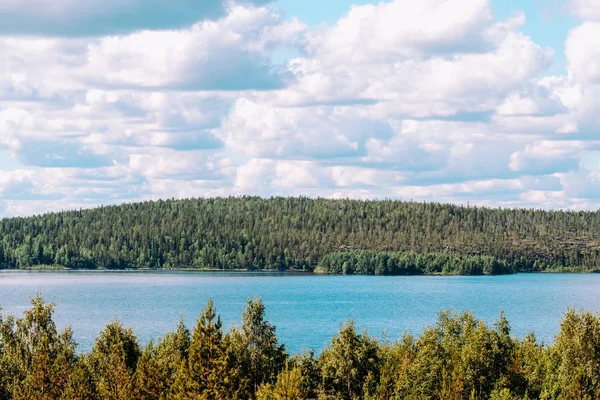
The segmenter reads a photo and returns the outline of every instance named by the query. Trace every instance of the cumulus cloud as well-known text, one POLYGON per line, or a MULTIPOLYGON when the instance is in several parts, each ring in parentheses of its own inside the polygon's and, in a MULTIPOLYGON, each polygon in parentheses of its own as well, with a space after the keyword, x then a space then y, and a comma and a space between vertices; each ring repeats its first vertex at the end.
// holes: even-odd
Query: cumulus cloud
POLYGON ((294 48, 306 26, 296 19, 286 20, 270 9, 236 5, 231 7, 227 15, 213 21, 200 21, 190 27, 176 30, 145 30, 119 36, 114 35, 90 38, 0 37, 0 51, 4 55, 0 67, 0 101, 30 101, 73 102, 73 94, 96 88, 112 90, 121 89, 165 90, 170 91, 273 89, 282 86, 287 78, 285 72, 271 63, 271 55, 277 51, 294 48))
POLYGON ((269 51, 277 48, 282 44, 289 44, 305 27, 297 20, 281 21, 280 17, 265 8, 250 8, 238 6, 232 9, 226 17, 217 21, 203 21, 187 29, 172 31, 144 31, 125 36, 111 36, 90 44, 87 55, 87 64, 81 72, 90 81, 102 85, 117 87, 163 88, 186 90, 223 90, 272 89, 281 86, 283 77, 270 63, 269 51))
POLYGON ((588 204, 593 204, 595 209, 597 207, 597 203, 600 198, 600 166, 598 165, 593 168, 584 168, 580 170, 571 171, 560 175, 560 179, 564 189, 567 198, 583 199, 588 201, 588 204))
POLYGON ((576 80, 582 83, 600 83, 600 22, 586 22, 570 31, 566 44, 566 54, 569 65, 569 69, 576 80))
POLYGON ((366 6, 355 6, 332 27, 318 30, 309 36, 308 50, 314 54, 336 59, 344 59, 352 63, 396 61, 401 58, 426 57, 433 55, 454 54, 458 52, 482 52, 495 47, 495 43, 504 35, 503 31, 512 30, 511 25, 522 24, 523 15, 519 16, 505 24, 498 24, 494 21, 488 0, 425 0, 417 2, 410 2, 395 0, 366 6))
POLYGON ((290 61, 290 68, 298 81, 279 94, 278 101, 290 105, 331 104, 378 104, 376 111, 381 117, 430 116, 451 116, 461 112, 475 112, 488 110, 499 104, 506 95, 524 85, 534 76, 549 66, 553 57, 553 50, 539 46, 518 30, 524 21, 523 14, 499 23, 493 19, 489 2, 484 0, 429 0, 421 2, 394 1, 355 7, 333 26, 320 28, 307 36, 306 55, 290 61))
POLYGON ((534 84, 519 89, 507 96, 503 102, 496 108, 497 114, 506 116, 525 115, 549 116, 567 112, 567 109, 558 95, 554 93, 548 88, 540 84, 534 84))
POLYGON ((203 151, 186 151, 184 152, 167 149, 155 149, 141 153, 131 153, 129 156, 129 170, 146 178, 166 178, 184 180, 217 180, 224 177, 228 161, 212 153, 208 153, 203 151))
POLYGON ((228 112, 232 101, 229 96, 188 92, 155 92, 113 91, 95 89, 87 92, 85 96, 85 103, 78 108, 77 112, 86 113, 91 120, 106 121, 108 115, 115 119, 110 123, 99 126, 84 139, 85 143, 95 146, 118 144, 125 146, 148 146, 163 147, 183 150, 198 149, 219 149, 223 143, 212 133, 212 129, 220 126, 220 119, 228 112))
POLYGON ((322 165, 319 161, 303 160, 276 160, 260 158, 253 158, 237 169, 234 190, 235 194, 248 193, 268 196, 273 194, 282 195, 299 195, 303 193, 317 195, 326 194, 330 197, 346 197, 340 193, 362 192, 365 196, 373 198, 380 194, 384 196, 397 185, 403 182, 403 174, 399 171, 390 171, 360 166, 332 166, 322 165))
MULTIPOLYGON (((21 35, 80 36, 121 34, 143 29, 172 29, 189 26, 200 20, 215 18, 223 16, 232 3, 225 0, 176 0, 167 2, 160 0, 106 0, 101 2, 94 0, 3 0, 0 6, 0 34, 21 35)), ((268 3, 272 0, 238 0, 237 3, 259 5, 268 3)))
POLYGON ((570 7, 574 14, 582 19, 587 20, 600 20, 600 3, 596 0, 571 0, 570 7))
POLYGON ((9 172, 5 171, 0 171, 0 198, 5 199, 9 198, 17 199, 30 196, 33 185, 31 180, 33 173, 30 171, 17 170, 9 172))
POLYGON ((232 150, 250 157, 273 158, 337 158, 361 156, 365 154, 365 143, 368 138, 389 137, 392 133, 391 127, 383 121, 361 117, 353 114, 353 110, 328 106, 305 108, 276 107, 243 98, 236 102, 229 115, 216 132, 226 145, 232 150))
POLYGON ((352 7, 336 23, 309 27, 292 16, 285 18, 265 1, 180 1, 169 3, 148 0, 143 4, 153 13, 140 14, 137 0, 95 2, 79 1, 8 0, 0 6, 0 158, 0 191, 0 215, 16 215, 166 197, 221 196, 245 194, 407 199, 513 207, 524 206, 587 209, 600 205, 597 183, 600 175, 600 114, 599 29, 593 13, 594 2, 574 1, 586 21, 571 30, 565 43, 568 72, 561 76, 543 76, 553 61, 554 50, 542 47, 523 32, 526 16, 518 12, 506 20, 496 20, 489 0, 427 0, 416 2, 393 0, 352 7))
POLYGON ((18 147, 19 143, 15 136, 20 126, 26 118, 27 114, 25 110, 14 108, 8 108, 0 111, 0 148, 4 147, 7 148, 14 148, 18 147))
POLYGON ((72 101, 69 97, 69 91, 81 86, 74 80, 73 69, 80 67, 85 63, 86 42, 80 40, 44 38, 6 37, 0 37, 0 51, 2 58, 0 65, 0 99, 3 103, 12 102, 40 101, 64 104, 72 101))
POLYGON ((524 149, 515 152, 511 154, 509 168, 514 171, 527 171, 530 173, 550 173, 567 172, 577 169, 581 157, 584 152, 593 149, 594 144, 580 141, 549 141, 547 140, 526 145, 524 149))

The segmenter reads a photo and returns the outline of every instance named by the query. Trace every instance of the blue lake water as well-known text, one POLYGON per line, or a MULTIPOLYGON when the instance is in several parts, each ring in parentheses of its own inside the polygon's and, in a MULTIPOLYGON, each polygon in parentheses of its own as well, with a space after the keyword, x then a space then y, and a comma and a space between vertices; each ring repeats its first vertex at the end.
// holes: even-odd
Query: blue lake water
POLYGON ((600 309, 600 274, 524 274, 490 277, 394 277, 269 274, 178 272, 0 272, 0 306, 3 314, 21 315, 29 306, 29 298, 40 290, 47 301, 56 302, 55 320, 60 328, 71 325, 80 351, 89 351, 96 336, 108 322, 118 317, 126 326, 133 327, 141 343, 157 338, 174 329, 182 314, 190 328, 211 296, 226 328, 238 323, 248 297, 261 297, 267 306, 267 318, 276 325, 278 337, 293 354, 307 348, 322 349, 338 331, 341 323, 353 317, 360 329, 368 328, 369 333, 393 341, 406 332, 418 334, 427 326, 435 323, 438 312, 445 309, 472 310, 476 316, 491 323, 497 319, 500 310, 504 310, 516 336, 522 337, 532 330, 541 342, 552 342, 564 313, 570 307, 595 311, 600 309))

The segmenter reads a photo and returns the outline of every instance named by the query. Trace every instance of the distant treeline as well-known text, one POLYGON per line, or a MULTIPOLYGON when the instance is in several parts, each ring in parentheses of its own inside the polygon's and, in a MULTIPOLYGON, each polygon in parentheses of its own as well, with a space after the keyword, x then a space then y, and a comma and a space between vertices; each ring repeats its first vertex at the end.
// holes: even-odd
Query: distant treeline
POLYGON ((552 346, 539 344, 532 333, 522 340, 511 336, 510 325, 502 314, 492 328, 469 313, 458 314, 448 311, 440 313, 437 324, 428 328, 419 336, 405 335, 394 343, 383 342, 358 331, 353 322, 346 323, 318 357, 313 350, 290 356, 277 340, 275 327, 266 320, 264 304, 258 299, 249 300, 240 326, 225 332, 212 302, 208 303, 191 332, 181 321, 175 331, 141 347, 132 329, 125 329, 119 321, 112 321, 98 336, 91 351, 85 354, 78 354, 70 328, 59 333, 52 319, 53 305, 47 305, 40 296, 32 299, 32 308, 20 319, 0 314, 0 400, 190 400, 194 399, 275 400, 412 400, 474 400, 478 399, 505 400, 529 399, 564 400, 594 400, 600 398, 600 316, 568 311, 552 346))
POLYGON ((0 268, 64 267, 76 269, 175 268, 271 270, 299 269, 311 271, 320 266, 332 272, 396 274, 415 273, 453 273, 468 274, 555 270, 582 271, 596 270, 600 264, 600 213, 466 207, 445 204, 387 201, 334 200, 324 199, 239 197, 233 198, 170 200, 105 207, 90 210, 55 213, 31 217, 0 220, 0 268))
POLYGON ((385 275, 490 275, 508 274, 518 272, 523 265, 518 261, 508 262, 490 256, 464 255, 453 253, 425 253, 403 252, 365 251, 356 251, 352 252, 337 252, 328 254, 320 261, 324 272, 336 274, 385 275))

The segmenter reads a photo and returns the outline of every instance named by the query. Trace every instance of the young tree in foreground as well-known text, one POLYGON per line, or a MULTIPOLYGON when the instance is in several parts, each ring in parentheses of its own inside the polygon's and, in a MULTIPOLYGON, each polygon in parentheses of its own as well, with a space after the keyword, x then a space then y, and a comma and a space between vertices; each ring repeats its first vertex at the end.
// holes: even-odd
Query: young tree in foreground
POLYGON ((206 308, 198 320, 195 330, 194 329, 187 359, 183 360, 177 374, 174 390, 174 398, 178 400, 197 399, 219 399, 234 398, 238 388, 234 387, 236 371, 230 367, 227 348, 224 339, 221 321, 217 315, 211 298, 208 303, 206 308))
POLYGON ((343 399, 350 400, 358 399, 373 392, 379 379, 381 361, 378 343, 367 335, 356 333, 355 322, 351 321, 342 328, 338 336, 333 338, 331 346, 324 350, 320 358, 326 391, 332 391, 341 395, 343 399))
POLYGON ((278 374, 282 369, 287 358, 284 346, 279 344, 275 333, 275 327, 265 319, 265 306, 261 299, 248 300, 246 308, 242 315, 242 325, 240 329, 233 329, 230 335, 231 345, 239 364, 243 368, 241 372, 248 380, 251 392, 255 393, 263 383, 271 384, 275 383, 278 374))
POLYGON ((307 399, 307 394, 303 389, 303 380, 302 373, 299 367, 295 367, 291 369, 286 364, 286 368, 280 372, 274 385, 270 384, 262 384, 257 391, 257 400, 302 400, 307 399))
POLYGON ((4 318, 0 315, 0 398, 29 399, 56 399, 62 396, 69 381, 72 370, 76 360, 75 346, 70 328, 59 334, 52 319, 55 304, 45 304, 44 299, 39 294, 31 300, 32 308, 26 311, 23 318, 15 320, 12 316, 4 318))
POLYGON ((96 341, 90 355, 90 363, 95 379, 100 398, 108 400, 128 400, 133 398, 133 378, 140 355, 140 351, 137 339, 131 329, 125 329, 120 322, 116 320, 107 325, 96 341))

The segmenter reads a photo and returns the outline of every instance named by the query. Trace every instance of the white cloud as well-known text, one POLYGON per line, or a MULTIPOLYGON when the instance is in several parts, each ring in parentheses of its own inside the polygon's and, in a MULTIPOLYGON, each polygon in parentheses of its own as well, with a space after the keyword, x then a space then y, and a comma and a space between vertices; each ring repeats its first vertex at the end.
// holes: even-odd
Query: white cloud
POLYGON ((570 31, 566 44, 566 54, 569 65, 569 69, 577 81, 581 83, 596 83, 600 84, 600 23, 590 22, 586 22, 570 31))
POLYGON ((6 171, 0 171, 0 199, 13 198, 23 198, 31 195, 32 186, 32 181, 33 171, 18 170, 8 172, 6 171))
MULTIPOLYGON (((119 34, 141 29, 170 29, 188 26, 200 20, 219 17, 225 13, 231 2, 224 0, 180 0, 169 2, 159 0, 105 0, 101 2, 94 0, 3 0, 0 4, 0 34, 67 36, 82 36, 119 34)), ((237 3, 259 5, 267 3, 271 0, 238 0, 237 3)))
POLYGON ((584 152, 598 146, 597 144, 580 141, 548 141, 547 140, 526 145, 524 149, 515 152, 511 155, 509 168, 514 171, 527 171, 530 173, 554 173, 573 170, 578 168, 579 162, 584 152))
POLYGON ((43 101, 66 106, 73 102, 75 96, 91 89, 143 89, 196 91, 201 90, 273 89, 284 84, 283 71, 272 65, 270 56, 273 52, 294 47, 305 26, 296 19, 285 20, 278 14, 266 8, 235 6, 222 18, 212 21, 201 21, 188 28, 176 30, 146 30, 125 35, 87 38, 57 38, 13 36, 0 38, 0 52, 3 56, 0 65, 0 100, 11 102, 24 101, 43 101))
POLYGON ((266 159, 252 158, 245 164, 237 168, 234 186, 239 193, 259 194, 266 193, 270 190, 271 181, 275 164, 274 160, 266 159))
POLYGON ((223 145, 210 131, 219 126, 221 118, 227 114, 233 100, 230 95, 219 95, 208 93, 180 92, 140 92, 128 90, 122 91, 110 91, 94 89, 87 92, 85 104, 79 105, 77 112, 86 114, 91 119, 106 122, 103 126, 98 126, 84 141, 89 144, 99 146, 114 144, 133 146, 149 146, 166 147, 183 150, 198 149, 217 149, 223 145))
POLYGON ((388 135, 390 128, 386 124, 375 120, 362 119, 352 115, 351 111, 333 107, 295 108, 276 107, 243 98, 238 100, 221 128, 216 131, 217 134, 230 150, 252 157, 267 158, 329 158, 353 156, 359 155, 364 151, 361 147, 368 136, 388 135))
POLYGON ((493 19, 488 0, 463 0, 410 2, 395 0, 374 5, 356 6, 334 26, 320 28, 309 34, 306 56, 295 58, 289 65, 298 82, 277 94, 277 101, 288 105, 377 103, 376 114, 381 117, 428 116, 451 116, 457 113, 489 110, 500 104, 506 95, 520 88, 551 64, 553 50, 539 46, 518 30, 525 18, 521 15, 500 24, 493 19))
POLYGON ((15 132, 19 130, 20 126, 28 124, 27 118, 28 114, 24 109, 8 108, 0 111, 0 148, 4 147, 16 149, 19 145, 15 132))
POLYGON ((571 0, 571 10, 578 16, 582 19, 587 20, 600 20, 600 3, 596 0, 571 0))
POLYGON ((297 21, 281 21, 278 15, 265 8, 234 7, 226 17, 217 21, 207 21, 201 22, 188 29, 173 31, 144 31, 126 36, 114 36, 105 38, 89 45, 87 66, 83 70, 83 74, 98 84, 116 87, 173 88, 184 90, 219 90, 272 89, 281 85, 281 78, 270 63, 268 50, 292 41, 305 27, 297 21))
MULTIPOLYGON (((600 31, 595 22, 583 22, 571 32, 565 46, 569 72, 567 76, 542 76, 553 60, 553 50, 541 47, 521 31, 526 17, 520 12, 505 21, 495 20, 488 0, 426 0, 419 2, 393 0, 353 7, 337 23, 309 28, 295 18, 285 19, 264 1, 228 2, 180 2, 181 7, 153 22, 143 18, 118 25, 93 26, 107 18, 134 16, 130 0, 101 2, 75 1, 12 0, 0 2, 0 155, 11 162, 0 161, 0 215, 14 215, 165 197, 220 196, 245 194, 375 198, 395 198, 502 206, 593 208, 600 204, 597 189, 600 155, 600 73, 597 68, 600 31), (21 28, 1 23, 25 7, 47 13, 20 13, 21 28), (79 17, 58 26, 63 17, 80 11, 79 17), (281 56, 292 58, 281 64, 281 56)), ((159 10, 165 4, 148 0, 148 9, 159 10)))
POLYGON ((588 138, 597 139, 600 135, 600 114, 598 113, 599 105, 598 100, 600 97, 600 84, 586 86, 582 91, 581 101, 577 108, 573 111, 581 133, 588 138))
POLYGON ((567 109, 558 95, 553 92, 543 85, 535 84, 536 85, 527 86, 516 92, 511 93, 497 109, 497 114, 506 116, 517 115, 553 115, 566 112, 567 109))
POLYGON ((340 188, 383 187, 392 187, 401 185, 404 179, 403 174, 397 171, 381 170, 374 168, 364 168, 353 166, 335 166, 330 169, 333 186, 340 188))
POLYGON ((0 37, 0 53, 2 57, 0 64, 0 101, 43 101, 64 104, 70 102, 69 96, 72 91, 84 87, 76 81, 75 70, 82 67, 86 59, 85 55, 88 41, 80 39, 59 39, 39 37, 0 37))
POLYGON ((573 171, 560 175, 560 179, 565 191, 565 195, 567 198, 586 199, 596 208, 599 200, 600 200, 600 165, 598 165, 593 169, 583 168, 578 171, 573 171))
POLYGON ((402 59, 460 52, 480 52, 493 47, 498 35, 506 27, 495 23, 487 0, 426 0, 415 2, 396 1, 382 2, 375 5, 355 6, 331 28, 317 31, 309 37, 309 51, 317 56, 331 60, 345 60, 349 63, 370 63, 395 61, 402 59))
POLYGON ((184 180, 216 180, 224 177, 223 170, 228 167, 228 161, 212 153, 204 151, 176 151, 169 149, 153 149, 149 151, 147 150, 142 153, 133 152, 129 154, 129 160, 128 167, 131 172, 147 178, 164 178, 184 180))

